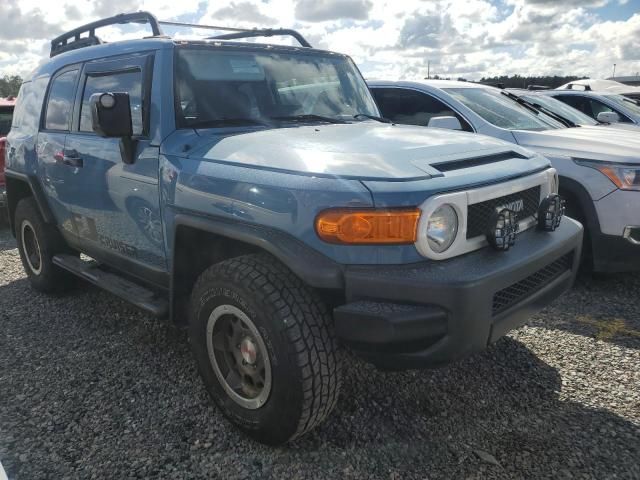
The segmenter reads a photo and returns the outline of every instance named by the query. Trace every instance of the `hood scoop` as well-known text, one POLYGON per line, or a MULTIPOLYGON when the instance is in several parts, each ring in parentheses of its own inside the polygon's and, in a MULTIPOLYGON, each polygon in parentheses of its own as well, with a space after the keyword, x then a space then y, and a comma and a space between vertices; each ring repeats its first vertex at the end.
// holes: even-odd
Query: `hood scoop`
POLYGON ((513 151, 508 151, 499 153, 464 159, 438 163, 432 163, 431 166, 442 173, 485 165, 515 159, 527 159, 528 157, 520 153, 513 151))

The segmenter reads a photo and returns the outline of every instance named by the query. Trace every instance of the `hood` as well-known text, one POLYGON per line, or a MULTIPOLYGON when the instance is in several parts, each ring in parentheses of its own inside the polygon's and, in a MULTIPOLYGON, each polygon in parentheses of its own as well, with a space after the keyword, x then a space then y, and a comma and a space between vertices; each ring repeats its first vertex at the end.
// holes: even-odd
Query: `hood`
POLYGON ((543 155, 554 156, 562 156, 625 163, 640 163, 640 135, 628 130, 598 126, 584 126, 582 127, 540 131, 513 131, 514 136, 519 145, 534 150, 543 155))
POLYGON ((181 133, 163 143, 163 152, 182 156, 186 156, 200 160, 227 163, 271 170, 311 175, 360 179, 402 181, 428 178, 443 175, 434 165, 480 157, 500 156, 504 159, 513 155, 521 160, 530 158, 533 154, 515 145, 481 135, 431 128, 381 124, 367 121, 359 123, 303 126, 287 128, 233 132, 210 129, 197 131, 198 135, 181 133))
POLYGON ((600 124, 595 126, 602 127, 612 129, 622 130, 635 132, 636 134, 640 133, 640 126, 632 123, 613 123, 611 124, 600 124))

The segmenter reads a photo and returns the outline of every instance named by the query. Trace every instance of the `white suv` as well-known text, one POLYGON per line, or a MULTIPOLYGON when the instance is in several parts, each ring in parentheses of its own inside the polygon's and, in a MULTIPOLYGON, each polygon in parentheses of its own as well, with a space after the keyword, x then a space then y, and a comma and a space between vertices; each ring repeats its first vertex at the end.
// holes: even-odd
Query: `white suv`
POLYGON ((560 175, 560 193, 566 198, 568 214, 581 221, 586 226, 585 253, 594 271, 609 272, 640 270, 640 158, 640 139, 636 133, 614 128, 603 128, 596 126, 567 127, 533 108, 507 91, 474 83, 438 80, 415 81, 368 81, 383 116, 397 123, 456 129, 475 132, 509 141, 536 151, 550 159, 560 175))
POLYGON ((620 94, 580 90, 546 90, 537 92, 538 94, 553 97, 582 112, 596 120, 614 123, 640 125, 640 105, 638 100, 620 94))

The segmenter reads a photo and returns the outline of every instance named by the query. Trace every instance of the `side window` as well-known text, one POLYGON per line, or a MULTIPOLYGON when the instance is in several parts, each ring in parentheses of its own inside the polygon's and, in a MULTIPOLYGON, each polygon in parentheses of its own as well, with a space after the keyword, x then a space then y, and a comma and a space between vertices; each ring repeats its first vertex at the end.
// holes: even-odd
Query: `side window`
POLYGON ((586 108, 585 102, 582 97, 575 95, 559 95, 554 97, 555 98, 576 109, 584 113, 589 116, 592 116, 590 109, 586 108))
POLYGON ((69 126, 73 107, 75 93, 76 81, 78 74, 78 70, 72 70, 63 73, 53 79, 51 85, 47 102, 44 128, 51 130, 69 130, 69 126))
POLYGON ((131 71, 103 74, 90 74, 86 77, 86 81, 84 89, 81 109, 79 130, 83 132, 93 132, 91 113, 89 102, 91 95, 95 93, 109 92, 128 93, 130 98, 133 131, 134 135, 142 135, 143 129, 142 74, 140 70, 131 71))
POLYGON ((373 88, 372 92, 377 102, 383 116, 399 124, 404 124, 422 126, 427 126, 431 118, 445 116, 454 116, 460 121, 463 130, 472 132, 473 130, 469 124, 459 115, 441 101, 425 93, 415 91, 406 89, 394 88, 373 88))
POLYGON ((596 119, 598 114, 602 112, 612 112, 618 114, 619 118, 620 118, 620 122, 626 123, 630 122, 630 119, 603 103, 597 100, 593 99, 588 99, 587 102, 590 106, 592 113, 592 117, 596 119))

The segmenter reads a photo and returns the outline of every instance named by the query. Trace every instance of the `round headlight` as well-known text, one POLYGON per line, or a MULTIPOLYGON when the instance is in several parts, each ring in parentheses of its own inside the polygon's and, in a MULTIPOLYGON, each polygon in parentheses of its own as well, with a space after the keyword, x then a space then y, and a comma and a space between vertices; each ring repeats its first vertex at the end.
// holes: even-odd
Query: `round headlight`
POLYGON ((429 218, 427 228, 427 237, 430 249, 437 253, 441 253, 447 250, 455 240, 458 229, 458 217, 454 208, 451 205, 445 204, 435 210, 429 218))

